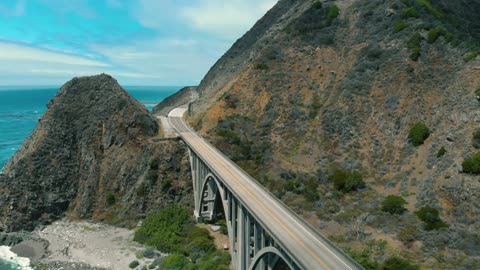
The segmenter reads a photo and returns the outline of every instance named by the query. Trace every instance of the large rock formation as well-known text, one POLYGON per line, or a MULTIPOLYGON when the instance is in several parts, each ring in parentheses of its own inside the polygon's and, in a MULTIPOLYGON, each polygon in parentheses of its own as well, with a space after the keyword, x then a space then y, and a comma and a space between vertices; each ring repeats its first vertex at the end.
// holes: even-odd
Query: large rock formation
POLYGON ((216 63, 199 86, 200 100, 193 105, 193 115, 190 120, 198 131, 318 228, 347 247, 357 246, 357 251, 364 250, 380 263, 386 256, 371 250, 366 240, 387 240, 386 254, 399 254, 432 268, 471 269, 480 257, 480 206, 477 199, 480 195, 480 183, 477 176, 462 173, 462 161, 477 151, 472 145, 472 134, 478 127, 479 103, 474 92, 480 85, 479 51, 480 3, 443 0, 434 1, 358 0, 318 1, 280 0, 276 6, 270 11, 216 63), (326 177, 336 168, 361 172, 367 183, 367 189, 341 196, 326 177), (424 206, 439 209, 441 218, 450 225, 449 229, 428 232, 413 212, 424 206), (400 216, 392 216, 380 210, 383 199, 390 194, 400 195, 407 200, 408 212, 400 216), (431 131, 430 137, 420 147, 414 147, 407 138, 409 131, 417 122, 425 122, 431 131), (464 255, 465 261, 457 260, 464 255))
POLYGON ((188 189, 188 166, 185 150, 176 142, 155 143, 149 139, 156 136, 159 130, 159 125, 142 104, 135 100, 110 76, 104 74, 96 76, 76 78, 66 83, 48 104, 48 109, 31 135, 6 165, 0 180, 0 230, 11 231, 22 229, 33 229, 36 225, 50 222, 66 213, 83 218, 94 218, 120 224, 125 217, 132 217, 131 223, 148 210, 162 205, 170 200, 179 201, 188 189), (169 185, 161 185, 168 181, 169 185))

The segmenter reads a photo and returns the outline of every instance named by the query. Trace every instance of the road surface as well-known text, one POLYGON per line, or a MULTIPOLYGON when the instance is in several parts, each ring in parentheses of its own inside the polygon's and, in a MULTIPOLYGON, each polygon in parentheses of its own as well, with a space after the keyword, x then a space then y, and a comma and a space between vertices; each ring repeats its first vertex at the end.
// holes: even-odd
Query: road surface
POLYGON ((197 153, 227 186, 257 220, 280 242, 282 247, 300 263, 300 267, 307 270, 345 270, 363 269, 361 267, 308 225, 277 199, 270 194, 253 179, 214 147, 203 139, 187 126, 183 120, 183 114, 188 109, 179 107, 171 111, 168 116, 171 125, 190 148, 197 153))

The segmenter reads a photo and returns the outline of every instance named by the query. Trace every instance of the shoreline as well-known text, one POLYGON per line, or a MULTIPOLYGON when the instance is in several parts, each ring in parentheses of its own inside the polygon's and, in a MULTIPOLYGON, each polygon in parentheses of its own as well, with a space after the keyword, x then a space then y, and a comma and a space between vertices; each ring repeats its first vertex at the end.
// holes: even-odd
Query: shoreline
MULTIPOLYGON (((23 241, 9 248, 11 253, 7 254, 0 254, 0 258, 8 258, 12 256, 20 258, 25 258, 32 265, 47 270, 73 269, 84 270, 102 270, 106 269, 119 270, 130 270, 129 264, 133 261, 139 261, 139 270, 144 266, 157 265, 154 269, 158 269, 158 264, 165 255, 157 251, 133 241, 134 230, 126 229, 89 221, 73 221, 65 218, 36 231, 32 232, 30 236, 23 241), (149 259, 144 256, 146 250, 149 250, 149 259)), ((31 268, 20 268, 30 270, 31 268)))

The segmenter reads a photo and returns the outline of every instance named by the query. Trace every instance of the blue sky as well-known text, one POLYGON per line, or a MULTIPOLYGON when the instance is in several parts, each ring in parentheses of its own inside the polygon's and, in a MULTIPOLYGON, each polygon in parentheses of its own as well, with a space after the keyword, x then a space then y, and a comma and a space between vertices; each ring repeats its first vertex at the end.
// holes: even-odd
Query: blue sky
POLYGON ((90 75, 105 72, 117 78, 122 85, 191 85, 198 84, 208 70, 223 53, 275 4, 277 0, 67 0, 1 0, 0 5, 0 85, 61 85, 72 77, 90 75))

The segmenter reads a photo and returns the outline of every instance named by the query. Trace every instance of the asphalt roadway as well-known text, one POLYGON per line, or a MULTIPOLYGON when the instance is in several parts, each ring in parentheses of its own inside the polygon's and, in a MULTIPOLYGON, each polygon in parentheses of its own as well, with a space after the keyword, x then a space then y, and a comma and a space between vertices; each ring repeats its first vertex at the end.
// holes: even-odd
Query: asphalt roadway
POLYGON ((308 225, 298 216, 261 186, 250 176, 242 170, 218 150, 188 127, 183 120, 183 115, 187 108, 179 107, 171 111, 168 116, 171 125, 190 148, 202 158, 221 180, 234 194, 248 210, 278 242, 285 251, 292 256, 302 269, 309 270, 347 270, 364 269, 336 247, 318 232, 308 225))

